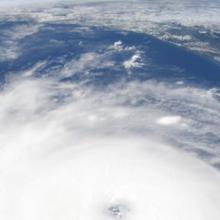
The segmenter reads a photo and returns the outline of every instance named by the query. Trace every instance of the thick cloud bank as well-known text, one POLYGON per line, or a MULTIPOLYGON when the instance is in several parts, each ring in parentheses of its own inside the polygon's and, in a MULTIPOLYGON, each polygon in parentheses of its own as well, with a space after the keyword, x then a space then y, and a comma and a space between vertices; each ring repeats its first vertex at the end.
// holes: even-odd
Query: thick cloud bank
MULTIPOLYGON (((160 112, 155 112, 149 107, 127 105, 128 100, 135 100, 140 92, 152 86, 157 90, 162 89, 159 85, 149 82, 145 85, 139 84, 130 84, 120 85, 107 90, 106 92, 72 83, 59 83, 51 79, 33 79, 26 77, 18 79, 12 79, 2 90, 0 96, 1 107, 0 114, 1 149, 0 164, 0 218, 6 220, 16 219, 20 220, 39 219, 45 220, 78 219, 140 219, 147 218, 158 220, 205 220, 209 219, 216 220, 220 218, 219 208, 220 204, 220 176, 219 172, 197 159, 168 145, 160 138, 161 126, 174 126, 174 130, 179 126, 186 126, 180 117, 175 116, 163 117, 160 112)), ((164 87, 168 96, 169 91, 164 87)))

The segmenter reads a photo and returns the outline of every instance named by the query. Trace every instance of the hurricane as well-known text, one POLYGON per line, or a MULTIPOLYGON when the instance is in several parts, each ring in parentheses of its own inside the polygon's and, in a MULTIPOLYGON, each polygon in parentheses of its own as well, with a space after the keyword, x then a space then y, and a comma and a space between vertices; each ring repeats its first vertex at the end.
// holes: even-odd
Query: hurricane
POLYGON ((14 0, 10 1, 0 0, 0 220, 112 220, 116 219, 127 220, 220 220, 220 214, 220 15, 220 3, 215 0, 208 1, 186 0, 155 0, 100 1, 88 0, 79 1, 43 0, 36 1, 14 0))

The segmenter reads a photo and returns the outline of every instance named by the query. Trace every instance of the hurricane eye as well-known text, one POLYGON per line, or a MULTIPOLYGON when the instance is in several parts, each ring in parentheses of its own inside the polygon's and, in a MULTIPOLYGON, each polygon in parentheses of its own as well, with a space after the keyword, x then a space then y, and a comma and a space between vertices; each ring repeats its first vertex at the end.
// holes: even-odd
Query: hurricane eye
POLYGON ((111 217, 118 219, 121 219, 125 217, 129 211, 129 208, 127 206, 119 204, 114 204, 116 205, 111 205, 108 209, 108 214, 112 216, 111 217))

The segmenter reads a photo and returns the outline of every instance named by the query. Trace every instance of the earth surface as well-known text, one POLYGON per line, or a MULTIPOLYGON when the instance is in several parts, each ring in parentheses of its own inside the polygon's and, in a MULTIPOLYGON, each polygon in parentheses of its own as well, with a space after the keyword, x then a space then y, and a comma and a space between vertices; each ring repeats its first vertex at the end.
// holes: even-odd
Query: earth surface
POLYGON ((15 220, 105 219, 198 220, 220 220, 220 193, 220 2, 216 1, 177 0, 159 1, 65 1, 13 1, 9 2, 2 0, 0 4, 0 157, 0 218, 6 220, 15 220))

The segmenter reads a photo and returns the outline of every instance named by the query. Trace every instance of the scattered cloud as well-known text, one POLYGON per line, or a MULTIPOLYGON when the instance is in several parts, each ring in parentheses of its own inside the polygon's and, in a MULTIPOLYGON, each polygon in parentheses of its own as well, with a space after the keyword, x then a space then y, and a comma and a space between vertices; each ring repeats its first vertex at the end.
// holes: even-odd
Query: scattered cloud
POLYGON ((85 74, 89 74, 89 72, 93 69, 97 68, 112 67, 114 66, 114 62, 110 60, 106 60, 105 57, 106 55, 90 52, 82 55, 81 56, 79 59, 74 59, 66 63, 65 63, 64 67, 60 73, 62 77, 70 77, 78 73, 79 74, 81 74, 83 72, 85 74))
POLYGON ((41 26, 42 25, 36 24, 20 24, 10 27, 5 30, 1 30, 0 49, 0 61, 13 60, 19 57, 19 56, 22 52, 20 46, 20 40, 24 39, 24 38, 32 35, 38 32, 41 26))
MULTIPOLYGON (((202 29, 204 34, 210 37, 209 33, 219 32, 220 19, 218 19, 220 12, 220 4, 216 1, 174 1, 170 0, 165 2, 161 1, 142 1, 138 0, 132 1, 91 1, 74 1, 72 0, 63 2, 54 0, 31 1, 21 1, 1 1, 1 11, 0 20, 9 19, 14 19, 17 17, 25 19, 32 19, 40 23, 57 22, 76 23, 86 25, 104 26, 117 28, 127 30, 142 32, 151 34, 161 39, 165 39, 177 45, 184 46, 190 49, 201 52, 198 47, 194 47, 193 45, 198 43, 202 44, 207 43, 207 39, 203 37, 199 37, 202 29), (181 29, 182 30, 186 31, 187 28, 187 34, 182 35, 181 29), (8 4, 11 11, 4 9, 8 4), (176 32, 172 32, 174 28, 176 32)), ((203 47, 203 53, 210 56, 214 59, 220 57, 219 51, 216 53, 215 49, 218 45, 213 43, 207 47, 203 47), (211 54, 209 50, 214 50, 211 54)))
POLYGON ((131 59, 128 60, 123 63, 124 68, 128 70, 132 69, 133 68, 138 68, 143 66, 143 64, 141 60, 141 56, 140 53, 138 53, 134 54, 131 58, 131 59))

